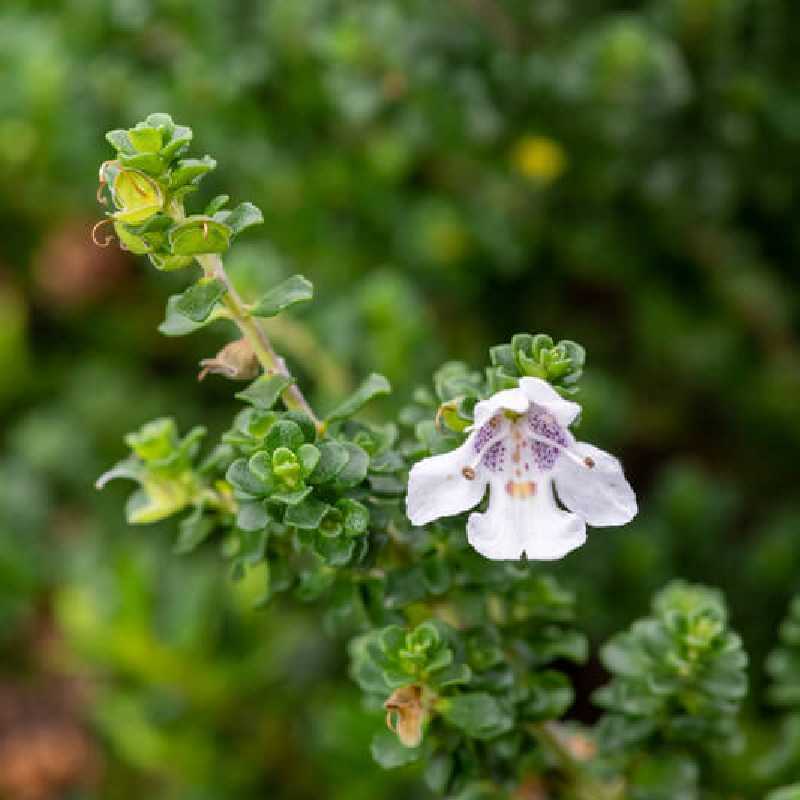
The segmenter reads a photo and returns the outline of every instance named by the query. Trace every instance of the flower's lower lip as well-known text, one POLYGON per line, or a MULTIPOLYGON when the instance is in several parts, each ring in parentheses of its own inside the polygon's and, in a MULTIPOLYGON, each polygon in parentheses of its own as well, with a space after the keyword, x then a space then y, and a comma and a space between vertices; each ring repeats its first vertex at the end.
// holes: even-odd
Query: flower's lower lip
POLYGON ((505 490, 508 495, 515 499, 526 499, 535 495, 537 490, 537 484, 533 481, 513 481, 509 480, 505 485, 505 490))

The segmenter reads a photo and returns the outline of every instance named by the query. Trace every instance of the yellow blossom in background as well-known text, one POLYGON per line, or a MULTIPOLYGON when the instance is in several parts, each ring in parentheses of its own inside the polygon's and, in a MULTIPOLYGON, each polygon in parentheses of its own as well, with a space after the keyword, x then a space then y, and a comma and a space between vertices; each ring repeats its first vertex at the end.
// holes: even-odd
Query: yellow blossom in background
POLYGON ((563 147, 556 141, 547 137, 527 135, 518 140, 511 153, 511 162, 516 171, 528 179, 543 184, 550 184, 563 174, 567 166, 567 156, 563 147))

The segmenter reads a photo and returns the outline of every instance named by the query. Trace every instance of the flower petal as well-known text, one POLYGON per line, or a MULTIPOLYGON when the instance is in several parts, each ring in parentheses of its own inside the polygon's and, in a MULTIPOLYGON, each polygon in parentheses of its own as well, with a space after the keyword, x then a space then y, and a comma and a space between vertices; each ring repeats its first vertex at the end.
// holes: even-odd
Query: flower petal
POLYGON ((564 399, 553 387, 550 383, 542 379, 533 377, 522 377, 519 382, 519 387, 525 394, 530 402, 542 407, 549 411, 562 426, 568 426, 573 422, 580 412, 581 408, 579 404, 564 399))
POLYGON ((479 427, 501 410, 508 410, 520 414, 526 412, 530 404, 526 393, 518 388, 499 391, 487 399, 476 404, 474 412, 474 427, 479 427))
POLYGON ((406 502, 406 513, 412 524, 420 526, 440 517, 455 515, 472 507, 480 501, 485 491, 486 480, 482 478, 479 471, 473 470, 474 477, 470 479, 465 477, 463 471, 475 457, 473 442, 475 436, 470 436, 462 446, 448 453, 427 458, 414 465, 410 472, 406 502))
POLYGON ((570 451, 582 458, 582 464, 565 457, 559 459, 554 478, 557 494, 564 505, 594 526, 622 525, 630 521, 636 514, 638 509, 635 495, 624 475, 620 462, 610 454, 587 443, 577 442, 570 451))
POLYGON ((510 483, 504 484, 501 478, 491 482, 489 505, 485 513, 474 513, 470 515, 467 527, 467 537, 470 544, 483 556, 496 560, 519 559, 524 554, 531 560, 557 560, 586 541, 585 522, 577 515, 558 508, 552 493, 550 481, 546 480, 530 489, 530 484, 517 484, 518 490, 510 483))

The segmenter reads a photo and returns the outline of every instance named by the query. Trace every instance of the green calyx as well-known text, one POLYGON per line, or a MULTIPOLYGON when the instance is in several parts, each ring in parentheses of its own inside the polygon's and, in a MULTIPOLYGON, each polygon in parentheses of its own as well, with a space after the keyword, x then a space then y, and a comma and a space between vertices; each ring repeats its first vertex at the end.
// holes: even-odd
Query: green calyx
POLYGON ((144 173, 134 169, 118 168, 114 169, 110 168, 106 170, 110 175, 111 179, 109 183, 116 211, 110 216, 118 223, 141 224, 163 209, 164 205, 164 193, 159 183, 144 173))

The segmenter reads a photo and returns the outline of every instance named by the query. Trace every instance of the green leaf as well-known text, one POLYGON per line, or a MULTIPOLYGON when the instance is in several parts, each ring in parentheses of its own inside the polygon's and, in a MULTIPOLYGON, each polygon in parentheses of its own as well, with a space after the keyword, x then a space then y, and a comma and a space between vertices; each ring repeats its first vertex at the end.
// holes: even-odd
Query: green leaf
POLYGON ((427 592, 422 568, 418 563, 407 567, 396 567, 387 573, 385 603, 388 608, 400 608, 423 599, 427 592))
POLYGON ((174 546, 174 552, 179 555, 187 554, 192 551, 207 538, 214 529, 214 520, 210 517, 204 516, 202 507, 198 506, 192 513, 179 524, 179 535, 174 546))
POLYGON ((301 275, 294 275, 271 289, 256 303, 251 312, 254 316, 265 317, 271 317, 276 315, 288 308, 299 303, 310 301, 313 296, 313 285, 301 275))
POLYGON ((193 322, 198 323, 205 322, 218 302, 227 292, 227 288, 223 282, 215 278, 204 278, 181 294, 175 307, 177 311, 193 322))
POLYGON ((247 531, 255 531, 264 529, 269 521, 269 515, 266 509, 263 501, 258 501, 248 502, 240 502, 236 519, 236 526, 242 530, 247 531))
POLYGON ((144 255, 150 253, 152 249, 151 245, 143 238, 134 233, 123 223, 115 221, 114 226, 115 232, 123 249, 127 250, 135 255, 144 255))
POLYGON ((307 498, 314 489, 310 486, 306 486, 293 491, 274 492, 270 495, 270 499, 276 502, 289 506, 297 505, 307 498))
POLYGON ((138 457, 146 462, 163 462, 178 450, 179 442, 177 427, 174 418, 164 417, 145 423, 138 431, 130 433, 125 436, 125 442, 138 457))
POLYGON ((184 509, 191 499, 184 483, 180 480, 166 479, 149 479, 146 475, 141 489, 133 493, 126 504, 126 517, 129 524, 148 524, 162 520, 184 509))
POLYGON ((133 169, 140 170, 153 176, 159 176, 163 171, 165 166, 164 162, 160 156, 154 153, 138 153, 134 155, 128 155, 120 153, 120 160, 123 165, 133 169))
POLYGON ((262 224, 264 220, 261 210, 256 206, 249 202, 244 202, 235 208, 229 211, 220 212, 217 219, 231 229, 233 236, 237 236, 246 229, 255 225, 262 224))
POLYGON ((429 789, 436 794, 442 796, 446 795, 449 782, 455 767, 454 757, 448 753, 442 752, 436 754, 429 760, 424 773, 424 780, 429 789))
POLYGON ((391 385, 385 377, 376 373, 372 373, 351 396, 331 412, 327 417, 328 423, 349 418, 359 411, 364 405, 376 396, 388 394, 391 392, 391 385))
POLYGON ((147 116, 141 125, 159 129, 163 135, 168 138, 172 136, 176 130, 175 124, 170 115, 163 112, 153 112, 147 116))
POLYGON ((369 523, 369 511, 363 504, 355 500, 348 498, 342 498, 336 502, 336 507, 343 515, 343 523, 346 535, 353 537, 362 536, 367 532, 369 523))
POLYGON ((491 348, 489 352, 492 365, 496 367, 501 367, 511 374, 516 373, 516 364, 514 356, 514 350, 511 344, 503 344, 491 348))
POLYGON ((229 467, 226 473, 226 479, 240 495, 244 495, 250 497, 258 497, 263 495, 265 486, 263 482, 255 475, 250 470, 247 459, 241 458, 233 462, 229 467))
POLYGON ((440 595, 447 591, 450 586, 451 580, 450 566, 446 560, 441 557, 441 554, 434 552, 423 559, 421 563, 425 584, 429 592, 434 595, 440 595))
POLYGON ((351 442, 345 442, 343 446, 346 448, 348 455, 348 460, 344 467, 339 472, 336 477, 336 483, 339 487, 346 488, 351 488, 356 486, 362 482, 365 478, 368 470, 369 462, 369 456, 363 449, 351 442))
POLYGON ((131 143, 136 150, 141 153, 158 153, 162 147, 162 132, 155 128, 140 124, 128 131, 128 137, 131 143))
POLYGON ((789 786, 786 786, 771 792, 767 795, 766 800, 800 800, 800 783, 789 786))
POLYGON ((131 155, 135 154, 136 151, 128 136, 128 132, 124 130, 118 129, 107 132, 105 137, 108 142, 120 153, 131 155))
POLYGON ((514 719, 509 709, 497 699, 488 693, 478 692, 463 694, 441 699, 437 703, 437 708, 447 721, 471 737, 482 740, 494 738, 509 731, 513 727, 514 719))
POLYGON ((188 256, 178 256, 168 255, 166 256, 154 253, 150 253, 148 257, 155 268, 166 272, 181 269, 189 266, 193 263, 193 259, 188 256))
POLYGON ((526 715, 530 718, 536 720, 556 719, 562 716, 570 707, 574 699, 574 693, 568 678, 562 673, 552 670, 549 670, 533 674, 531 678, 530 695, 524 707, 526 715))
POLYGON ((309 443, 303 443, 298 449, 297 453, 303 472, 304 476, 310 475, 315 469, 321 458, 319 449, 315 446, 309 443))
POLYGON ((283 418, 295 422, 301 428, 306 442, 313 443, 316 441, 317 432, 315 424, 308 415, 301 411, 295 410, 284 412, 283 418))
MULTIPOLYGON (((193 138, 193 132, 189 127, 177 125, 172 130, 169 141, 164 146, 159 153, 165 161, 169 161, 181 154, 187 149, 193 138)), ((155 124, 149 117, 148 119, 151 125, 155 124)))
POLYGON ((316 484, 325 483, 335 479, 349 461, 349 453, 347 448, 336 440, 325 440, 317 444, 320 454, 320 460, 314 471, 309 478, 310 482, 316 484))
POLYGON ((204 175, 216 168, 216 161, 211 157, 206 155, 201 159, 184 159, 178 162, 176 166, 173 170, 170 177, 170 189, 174 190, 191 183, 195 183, 204 175))
POLYGON ((468 684, 472 678, 472 671, 468 665, 461 663, 454 663, 436 671, 429 679, 431 686, 435 689, 441 689, 450 686, 468 684))
POLYGON ((293 383, 293 378, 281 375, 265 375, 258 378, 245 389, 235 395, 239 399, 263 410, 269 410, 274 406, 283 391, 293 383))
POLYGON ((229 195, 221 194, 215 197, 209 202, 204 211, 205 216, 212 216, 218 212, 230 199, 229 195))
POLYGON ((314 538, 313 546, 314 550, 325 562, 331 566, 343 566, 349 563, 352 559, 356 543, 354 540, 341 537, 330 537, 318 535, 314 538))
POLYGON ((221 316, 222 308, 215 309, 203 322, 194 322, 182 312, 178 310, 178 305, 183 295, 174 295, 169 298, 167 303, 165 319, 158 327, 159 332, 167 336, 180 336, 192 333, 202 328, 221 316))
POLYGON ((409 748, 404 746, 395 735, 386 730, 377 732, 371 741, 371 754, 376 763, 385 769, 392 769, 415 762, 421 757, 422 747, 409 748))
POLYGON ((314 497, 308 497, 303 502, 288 508, 284 520, 287 525, 291 525, 298 528, 308 530, 316 530, 320 525, 324 516, 330 508, 328 504, 314 497))
POLYGON ((265 438, 264 445, 267 450, 273 452, 279 448, 285 448, 292 452, 296 451, 304 443, 304 439, 302 431, 298 425, 293 421, 285 419, 279 419, 270 428, 265 438))

